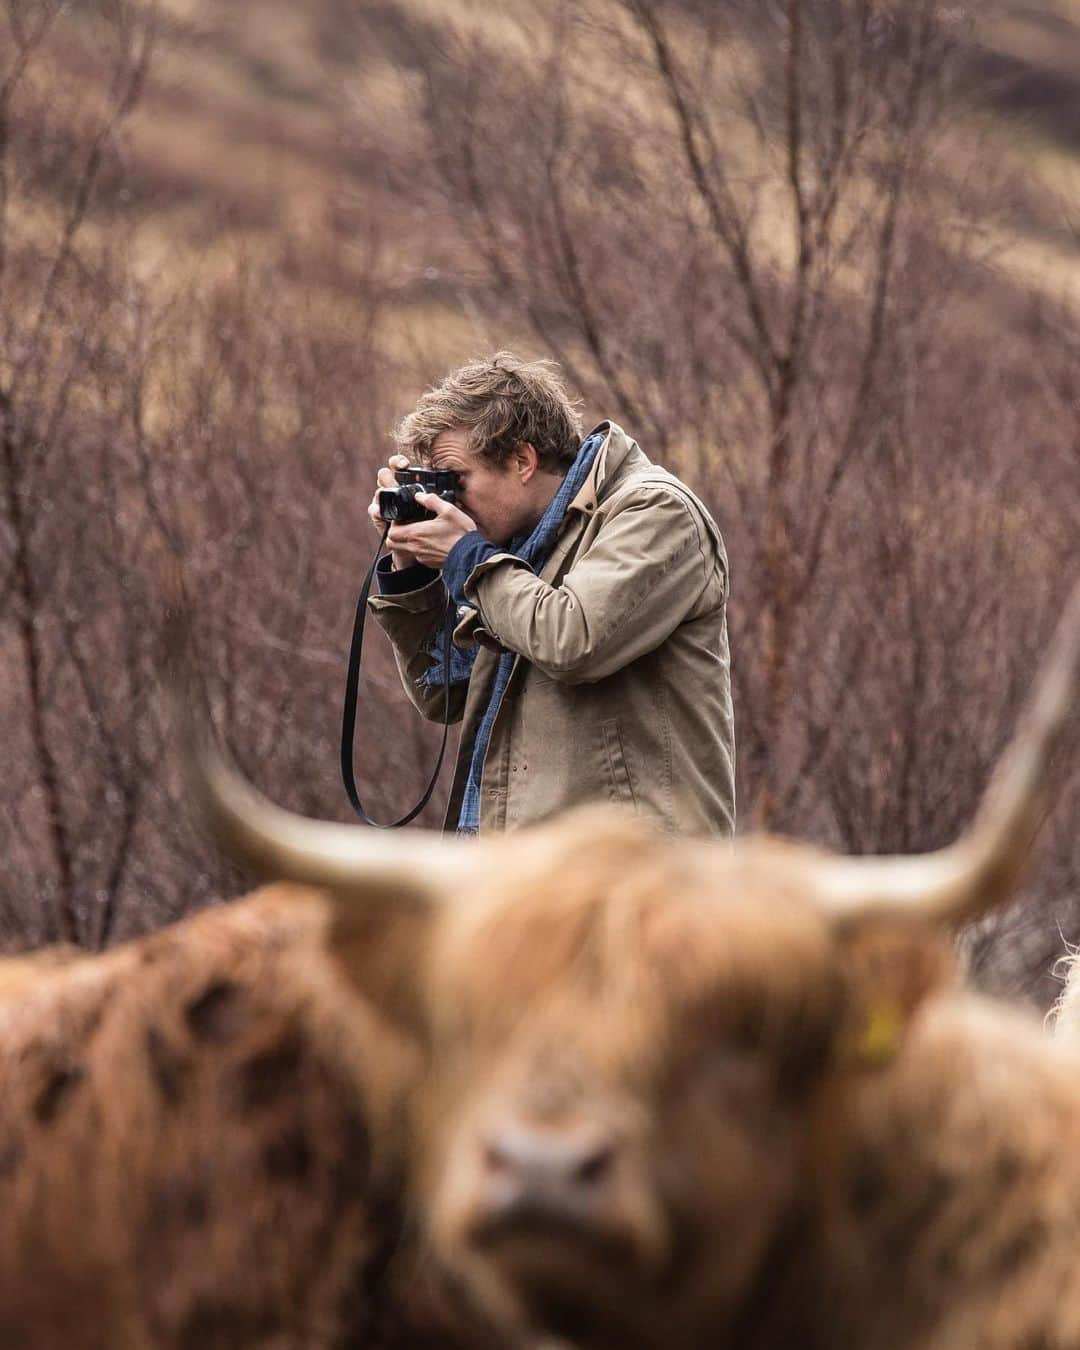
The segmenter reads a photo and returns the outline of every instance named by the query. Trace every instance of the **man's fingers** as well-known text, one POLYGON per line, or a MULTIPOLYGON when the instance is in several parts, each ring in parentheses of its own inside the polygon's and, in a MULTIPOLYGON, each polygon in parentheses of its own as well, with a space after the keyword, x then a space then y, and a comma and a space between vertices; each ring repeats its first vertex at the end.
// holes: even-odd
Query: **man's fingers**
POLYGON ((408 458, 400 454, 393 454, 388 461, 388 466, 384 466, 377 471, 377 482, 380 488, 394 488, 398 486, 395 474, 395 470, 407 468, 409 463, 408 458))
POLYGON ((444 518, 468 530, 476 529, 475 524, 469 516, 454 504, 443 499, 435 494, 426 493, 417 495, 417 503, 433 513, 438 518, 444 518))

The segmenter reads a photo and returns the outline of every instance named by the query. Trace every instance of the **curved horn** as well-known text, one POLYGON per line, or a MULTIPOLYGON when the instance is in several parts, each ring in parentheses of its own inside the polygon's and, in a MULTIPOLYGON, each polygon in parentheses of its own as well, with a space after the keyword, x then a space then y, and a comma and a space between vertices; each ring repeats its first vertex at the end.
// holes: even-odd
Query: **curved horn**
POLYGON ((883 907, 903 907, 937 922, 959 924, 990 910, 1011 892, 1043 818, 1049 765, 1076 704, 1080 670, 1080 587, 1077 583, 1062 616, 1041 673, 1011 743, 994 772, 971 827, 955 844, 926 855, 826 859, 815 869, 813 883, 820 902, 839 915, 852 915, 883 907))
POLYGON ((181 613, 169 638, 170 657, 167 690, 184 783, 197 813, 224 853, 267 879, 289 880, 353 895, 366 902, 430 906, 461 883, 463 866, 478 851, 472 843, 421 830, 390 834, 367 827, 308 819, 274 805, 232 768, 215 745, 204 697, 187 658, 187 623, 181 613))

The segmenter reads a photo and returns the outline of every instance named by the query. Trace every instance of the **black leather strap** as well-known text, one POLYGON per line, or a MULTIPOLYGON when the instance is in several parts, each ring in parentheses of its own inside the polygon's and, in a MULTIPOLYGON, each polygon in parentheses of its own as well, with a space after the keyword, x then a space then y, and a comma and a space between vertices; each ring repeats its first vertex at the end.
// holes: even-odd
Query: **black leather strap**
MULTIPOLYGON (((388 524, 376 549, 374 557, 362 584, 354 621, 346 681, 343 713, 340 758, 343 783, 350 802, 358 816, 369 826, 387 829, 400 827, 412 821, 430 800, 439 776, 447 744, 450 721, 450 683, 448 677, 444 687, 444 715, 443 736, 436 765, 430 780, 419 802, 406 814, 394 821, 386 823, 376 821, 367 814, 358 796, 353 769, 353 750, 364 624, 371 585, 390 528, 388 524)), ((448 597, 447 610, 444 620, 444 669, 449 676, 453 600, 448 597)))

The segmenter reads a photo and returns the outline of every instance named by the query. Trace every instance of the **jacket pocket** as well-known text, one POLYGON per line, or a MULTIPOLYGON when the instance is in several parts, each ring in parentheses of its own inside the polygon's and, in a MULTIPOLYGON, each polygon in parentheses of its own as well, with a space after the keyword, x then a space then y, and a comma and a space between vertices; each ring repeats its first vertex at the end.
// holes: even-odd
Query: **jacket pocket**
POLYGON ((624 752, 618 718, 603 720, 601 727, 607 764, 610 795, 612 800, 631 803, 636 809, 637 803, 624 752))

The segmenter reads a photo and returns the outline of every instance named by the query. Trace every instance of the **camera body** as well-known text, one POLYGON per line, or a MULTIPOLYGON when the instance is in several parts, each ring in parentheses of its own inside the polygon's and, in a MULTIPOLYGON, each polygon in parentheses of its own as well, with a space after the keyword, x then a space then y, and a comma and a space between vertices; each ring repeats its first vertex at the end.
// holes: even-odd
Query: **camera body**
POLYGON ((435 518, 434 513, 417 505, 415 498, 419 493, 431 493, 450 503, 455 503, 459 473, 453 470, 437 470, 414 466, 394 471, 399 487, 392 489, 380 489, 378 493, 379 512, 382 519, 395 524, 411 523, 435 518))

